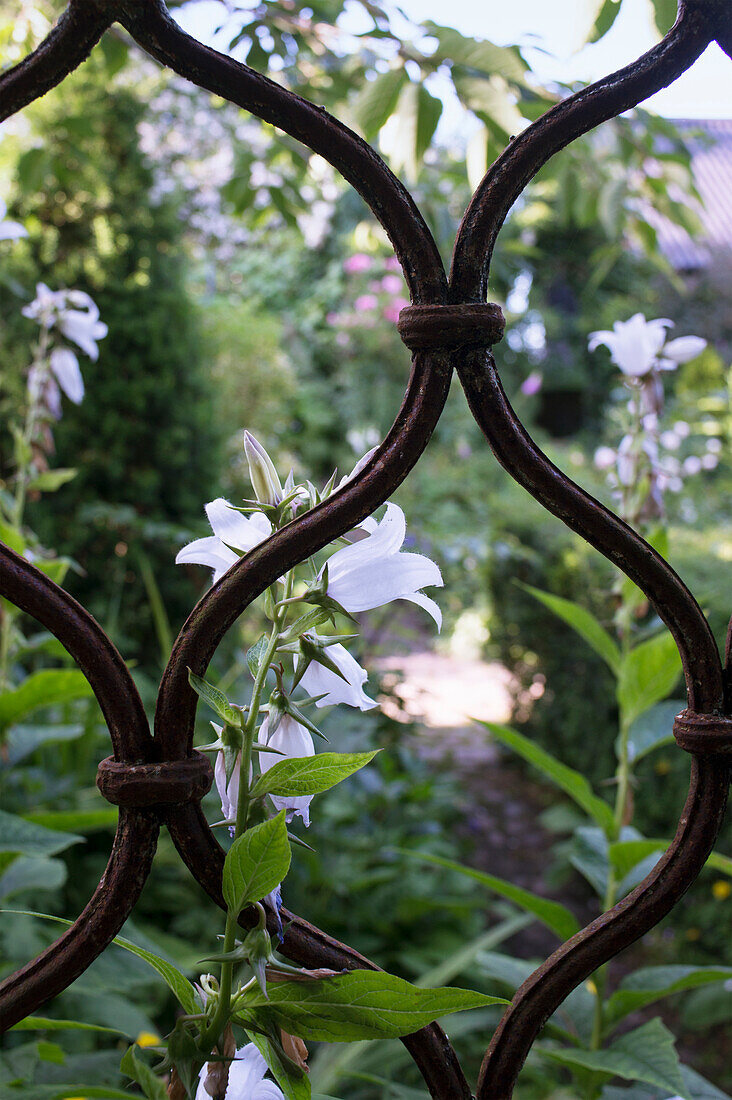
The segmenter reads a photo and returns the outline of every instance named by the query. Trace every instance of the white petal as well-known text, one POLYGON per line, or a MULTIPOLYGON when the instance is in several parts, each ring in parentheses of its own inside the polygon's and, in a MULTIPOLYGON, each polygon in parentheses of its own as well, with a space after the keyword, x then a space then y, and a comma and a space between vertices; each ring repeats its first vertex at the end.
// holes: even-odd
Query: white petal
POLYGON ((271 533, 271 523, 262 512, 256 512, 249 518, 238 511, 224 498, 218 498, 205 506, 207 516, 215 536, 224 543, 246 553, 252 549, 271 533))
POLYGON ((607 330, 598 330, 589 334, 588 345, 588 350, 592 351, 602 344, 608 346, 608 341, 614 339, 614 333, 607 330))
POLYGON ((214 584, 234 564, 239 560, 239 556, 231 550, 219 539, 214 536, 210 536, 193 541, 182 548, 178 553, 175 560, 175 564, 199 564, 214 569, 214 584))
POLYGON ((252 1042, 236 1051, 235 1060, 230 1064, 229 1082, 226 1094, 227 1100, 248 1100, 267 1072, 267 1063, 252 1042))
POLYGON ((400 598, 408 597, 427 585, 442 586, 441 574, 436 564, 423 555, 402 553, 383 560, 365 564, 359 569, 343 574, 332 583, 329 578, 328 594, 348 611, 353 613, 377 607, 400 598))
MULTIPOLYGON (((264 743, 278 750, 289 758, 312 757, 315 753, 313 741, 308 730, 289 715, 285 714, 272 736, 268 734, 268 718, 263 722, 259 732, 259 739, 264 743)), ((296 813, 301 817, 305 826, 309 826, 309 807, 313 796, 300 796, 286 797, 272 796, 272 802, 278 811, 285 809, 288 823, 296 813)), ((267 771, 283 758, 278 754, 260 754, 260 768, 263 773, 267 771)))
POLYGON ((82 400, 84 395, 84 384, 76 355, 69 348, 56 348, 51 352, 50 361, 50 366, 62 390, 71 401, 78 405, 82 400))
POLYGON ((378 449, 377 445, 365 453, 358 461, 348 475, 346 475, 341 479, 336 487, 336 491, 340 489, 345 485, 358 476, 368 463, 378 449))
POLYGON ((664 354, 676 363, 684 363, 700 355, 707 345, 707 341, 699 337, 693 336, 688 336, 676 339, 666 344, 663 350, 664 354))
POLYGON ((328 571, 329 583, 336 577, 343 576, 357 569, 364 563, 373 562, 397 554, 405 538, 406 528, 404 513, 397 505, 389 502, 384 516, 372 534, 367 538, 339 550, 328 560, 328 571))
POLYGON ((256 1086, 251 1094, 251 1100, 285 1100, 284 1095, 278 1086, 273 1081, 263 1081, 256 1086))
POLYGON ((106 335, 108 327, 87 312, 72 310, 64 310, 59 317, 59 327, 61 331, 68 339, 77 344, 92 360, 96 361, 98 357, 98 349, 96 341, 106 335))
POLYGON ((14 240, 28 236, 28 231, 24 226, 17 222, 10 220, 0 221, 0 240, 14 240))
POLYGON ((347 682, 332 671, 315 660, 311 663, 301 679, 302 688, 311 696, 324 695, 316 704, 319 708, 344 703, 364 711, 378 705, 364 693, 362 686, 367 679, 367 673, 343 645, 337 643, 327 647, 327 655, 341 670, 346 677, 347 682))
POLYGON ((437 626, 438 632, 441 631, 442 621, 442 612, 437 603, 429 597, 421 593, 415 593, 415 594, 403 596, 402 598, 414 603, 426 610, 433 618, 437 626))

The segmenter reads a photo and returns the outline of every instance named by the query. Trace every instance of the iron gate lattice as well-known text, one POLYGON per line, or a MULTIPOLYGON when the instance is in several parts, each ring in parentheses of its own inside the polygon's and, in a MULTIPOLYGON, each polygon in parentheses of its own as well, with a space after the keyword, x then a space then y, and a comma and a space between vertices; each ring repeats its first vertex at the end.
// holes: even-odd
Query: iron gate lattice
MULTIPOLYGON (((359 193, 388 234, 407 281, 412 304, 401 312, 398 329, 413 358, 405 397, 390 432, 361 474, 328 500, 295 520, 241 559, 199 602, 180 632, 160 684, 152 736, 136 688, 120 654, 88 612, 26 560, 0 544, 0 594, 56 635, 89 681, 108 725, 115 755, 99 764, 98 784, 105 797, 119 807, 119 823, 106 872, 79 918, 54 944, 0 985, 2 1028, 8 1028, 67 987, 110 943, 136 904, 151 867, 160 825, 165 824, 191 873, 220 907, 223 857, 199 805, 213 778, 208 762, 192 748, 197 697, 187 683, 187 665, 202 676, 221 640, 245 608, 283 573, 365 519, 393 493, 419 459, 442 412, 454 368, 473 413, 501 466, 545 507, 623 571, 642 590, 673 635, 682 659, 689 705, 673 725, 676 741, 692 755, 690 788, 674 841, 650 874, 629 895, 566 942, 525 981, 506 1010, 485 1055, 476 1100, 508 1100, 533 1041, 555 1008, 592 972, 659 922, 683 895, 705 864, 723 820, 732 763, 732 678, 729 640, 723 662, 703 611, 675 572, 637 533, 554 466, 532 440, 508 403, 490 349, 504 333, 501 309, 486 302, 490 262, 497 235, 513 203, 547 160, 580 136, 667 86, 690 67, 713 39, 732 57, 732 14, 728 0, 680 0, 677 22, 663 40, 637 61, 560 102, 510 142, 479 184, 459 227, 448 277, 423 217, 406 190, 369 145, 325 111, 242 64, 197 42, 177 27, 161 0, 74 0, 36 51, 0 77, 0 119, 5 119, 58 84, 83 61, 108 27, 118 21, 144 51, 181 76, 276 126, 326 159, 359 193)), ((471 1100, 471 1091, 445 1033, 435 1023, 403 1040, 437 1100, 471 1100)), ((305 967, 375 968, 371 961, 289 912, 283 953, 305 967)))

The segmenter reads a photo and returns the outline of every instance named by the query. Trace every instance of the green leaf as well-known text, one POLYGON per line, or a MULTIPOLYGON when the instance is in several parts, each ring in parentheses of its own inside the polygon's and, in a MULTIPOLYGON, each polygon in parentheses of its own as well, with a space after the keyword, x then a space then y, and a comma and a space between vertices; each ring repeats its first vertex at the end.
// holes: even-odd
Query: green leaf
POLYGON ((13 765, 18 763, 44 745, 75 740, 84 734, 84 727, 81 723, 73 725, 51 725, 47 726, 25 725, 17 725, 9 730, 6 741, 7 757, 8 764, 13 765))
POLYGON ((118 810, 114 807, 95 810, 45 811, 27 814, 24 820, 52 829, 57 829, 63 832, 76 831, 83 834, 104 829, 115 829, 118 821, 118 810))
POLYGON ((594 794, 587 780, 577 771, 563 764, 550 754, 536 745, 527 738, 509 727, 488 722, 480 722, 492 733, 495 738, 537 768, 548 778, 568 795, 606 831, 612 831, 614 827, 614 818, 610 805, 594 794))
POLYGON ((623 722, 630 724, 657 703, 667 697, 676 684, 681 670, 681 662, 674 639, 668 632, 664 632, 635 647, 625 657, 620 667, 617 694, 623 722))
POLYGON ((261 661, 268 647, 268 639, 266 634, 262 634, 258 641, 247 651, 246 658, 250 672, 253 678, 256 679, 261 661))
POLYGON ((225 723, 237 729, 242 729, 242 712, 231 705, 223 692, 192 672, 189 667, 188 676, 190 685, 200 698, 204 700, 225 723))
POLYGON ((19 183, 24 192, 33 192, 41 189, 50 170, 52 161, 50 155, 44 148, 36 147, 27 150, 19 157, 16 168, 19 183))
POLYGON ((291 852, 285 821, 284 809, 277 816, 248 830, 234 842, 225 859, 223 878, 223 893, 229 909, 238 915, 246 906, 262 899, 279 885, 289 871, 291 852))
POLYGON ((403 168, 412 180, 417 177, 424 152, 429 146, 437 126, 442 110, 442 102, 431 95, 422 84, 407 82, 402 88, 394 114, 396 124, 387 149, 391 160, 397 170, 403 168))
POLYGON ((621 665, 621 655, 619 647, 610 635, 590 612, 572 601, 557 596, 520 582, 518 586, 532 595, 577 632, 607 664, 617 676, 621 665))
POLYGON ((517 47, 500 47, 489 41, 465 37, 457 31, 449 27, 441 26, 431 21, 426 21, 423 26, 429 35, 437 38, 439 44, 434 56, 441 60, 449 60, 458 65, 481 72, 489 76, 497 74, 509 81, 523 86, 527 85, 526 74, 528 68, 517 47))
POLYGON ((17 1031, 23 1031, 38 1030, 42 1031, 73 1030, 91 1031, 115 1035, 126 1034, 118 1029, 73 1020, 50 1018, 35 1016, 28 1016, 13 1026, 10 1030, 17 1031))
MULTIPOLYGON (((124 937, 116 936, 112 943, 137 956, 146 962, 161 975, 187 1014, 196 1016, 201 1010, 194 987, 180 970, 171 963, 157 955, 140 947, 124 937)), ((2 909, 0 912, 12 913, 47 920, 67 926, 72 925, 72 921, 52 915, 33 911, 2 909)))
MULTIPOLYGON (((656 852, 663 852, 671 845, 672 840, 668 838, 655 838, 633 840, 616 843, 610 846, 609 852, 610 858, 620 875, 626 875, 640 862, 656 852)), ((707 858, 706 867, 732 877, 732 857, 713 851, 707 858)))
POLYGON ((264 1058, 273 1076, 284 1094, 286 1100, 311 1100, 311 1089, 309 1077, 304 1073, 299 1076, 287 1071, 273 1045, 267 1037, 256 1031, 247 1031, 247 1036, 254 1044, 264 1058))
POLYGON ((89 683, 81 672, 77 670, 46 669, 33 673, 16 689, 7 691, 0 698, 0 729, 16 722, 38 708, 65 703, 75 699, 89 697, 92 693, 89 683))
POLYGON ((594 42, 598 41, 607 34, 612 27, 620 11, 621 4, 619 0, 605 0, 598 13, 592 33, 590 37, 590 42, 594 42))
POLYGON ((632 723, 628 738, 628 750, 630 761, 636 762, 661 745, 673 742, 673 725, 676 715, 686 707, 686 700, 667 700, 653 706, 632 723))
POLYGON ((10 856, 10 861, 0 877, 0 899, 5 899, 17 894, 32 890, 52 890, 63 886, 67 878, 67 868, 61 860, 29 856, 10 856))
POLYGON ((0 852, 16 852, 24 855, 47 856, 57 854, 74 844, 83 842, 83 837, 65 832, 59 832, 44 828, 21 817, 0 810, 0 852))
POLYGON ((508 1004, 505 1000, 458 988, 422 989, 392 975, 379 971, 356 970, 328 979, 310 982, 268 983, 268 1000, 260 990, 252 988, 240 1001, 240 1014, 246 1019, 249 1011, 254 1014, 264 1011, 277 1024, 307 1040, 331 1042, 344 1042, 364 1039, 395 1038, 414 1032, 448 1013, 495 1004, 508 1004))
POLYGON ((623 1036, 606 1049, 595 1051, 576 1049, 551 1050, 541 1047, 533 1048, 544 1057, 567 1066, 581 1068, 644 1083, 663 1090, 669 1094, 683 1097, 687 1100, 689 1096, 682 1078, 672 1035, 659 1019, 655 1019, 623 1036))
POLYGON ((128 45, 120 36, 116 28, 106 32, 102 37, 100 41, 101 52, 103 54, 108 77, 112 77, 124 67, 128 58, 128 45))
POLYGON ((377 75, 375 79, 365 83, 353 102, 352 109, 354 118, 367 140, 372 140, 395 110, 399 95, 408 78, 404 68, 401 66, 377 75))
POLYGON ((609 870, 608 843, 607 837, 602 829, 590 827, 580 827, 574 831, 569 859, 571 863, 590 884, 600 898, 604 898, 607 889, 609 870))
POLYGON ((661 35, 666 35, 676 21, 677 11, 677 0, 651 0, 653 9, 655 25, 661 35))
POLYGON ((479 77, 462 74, 453 74, 453 82, 459 98, 464 105, 480 117, 490 129, 495 136, 505 143, 524 129, 526 124, 507 84, 501 77, 479 77))
POLYGON ((575 934, 579 929, 579 925, 572 913, 564 906, 557 902, 540 897, 503 879, 435 855, 402 849, 393 849, 401 854, 420 861, 445 868, 475 880, 493 892, 509 900, 534 916, 564 940, 575 934))
POLYGON ((120 1063, 120 1070, 142 1087, 143 1095, 150 1100, 167 1100, 168 1092, 162 1080, 157 1077, 146 1063, 136 1057, 134 1044, 128 1048, 120 1063))
POLYGON ((329 789, 367 765, 380 750, 364 753, 322 753, 312 757, 282 759, 274 764, 272 768, 260 775, 251 792, 253 797, 271 794, 283 797, 289 797, 318 794, 329 789))
POLYGON ((732 967, 657 966, 640 969, 630 974, 621 981, 620 987, 609 999, 606 1004, 606 1023, 611 1029, 620 1020, 631 1012, 644 1007, 668 996, 715 982, 723 982, 732 978, 732 967))
POLYGON ((53 492, 57 490, 76 476, 76 469, 68 468, 57 468, 44 471, 34 477, 27 487, 31 490, 45 492, 53 492))

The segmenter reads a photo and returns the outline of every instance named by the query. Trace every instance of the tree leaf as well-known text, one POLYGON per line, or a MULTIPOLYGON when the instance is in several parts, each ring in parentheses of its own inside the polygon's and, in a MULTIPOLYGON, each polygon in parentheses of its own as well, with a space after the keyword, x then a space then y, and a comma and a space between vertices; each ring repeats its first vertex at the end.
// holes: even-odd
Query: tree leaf
POLYGON ((620 0, 604 0, 596 19, 594 27, 589 39, 590 43, 598 41, 607 34, 612 27, 620 11, 621 5, 620 0))
POLYGON ((606 1004, 606 1021, 609 1028, 614 1027, 616 1023, 631 1012, 671 995, 712 983, 728 981, 732 976, 732 967, 668 966, 654 966, 635 971, 623 979, 618 990, 612 994, 606 1004))
POLYGON ((92 693, 89 683, 79 670, 71 669, 46 669, 30 674, 19 687, 5 692, 0 699, 0 729, 12 724, 38 708, 69 702, 75 699, 89 697, 92 693))
POLYGON ((246 906, 262 899, 279 885, 289 871, 291 852, 285 821, 284 809, 277 816, 248 830, 234 842, 225 859, 223 878, 223 893, 229 909, 238 915, 246 906))
POLYGON ((43 857, 23 856, 11 857, 11 861, 0 876, 0 899, 5 899, 28 890, 46 890, 55 889, 63 885, 67 878, 67 868, 62 861, 43 857))
POLYGON ((396 1038, 416 1031, 438 1018, 453 1012, 495 1004, 508 1004, 506 1000, 459 988, 423 989, 395 976, 379 971, 355 970, 332 978, 310 982, 268 983, 268 1000, 258 988, 252 988, 239 1002, 241 1016, 246 1020, 248 1013, 266 1012, 275 1023, 307 1040, 331 1042, 345 1042, 363 1039, 396 1038))
POLYGON ((403 168, 410 178, 415 179, 418 174, 423 154, 430 144, 442 111, 442 102, 431 95, 423 85, 408 81, 402 88, 394 113, 395 124, 388 141, 384 139, 382 143, 396 170, 403 168))
POLYGON ((619 647, 610 635, 593 615, 587 610, 574 602, 519 582, 519 587, 532 595, 577 632, 606 663, 615 674, 619 673, 621 662, 621 655, 619 647))
POLYGON ((118 812, 116 806, 94 810, 44 811, 27 814, 24 819, 49 829, 57 829, 63 832, 76 831, 83 834, 104 829, 115 829, 118 821, 118 812))
POLYGON ((45 1031, 68 1030, 78 1030, 91 1031, 115 1035, 126 1034, 118 1029, 72 1020, 33 1016, 28 1016, 16 1024, 9 1030, 22 1031, 36 1030, 45 1031))
POLYGON ((579 925, 572 913, 564 906, 557 902, 540 897, 508 881, 439 856, 402 849, 393 849, 401 854, 417 860, 447 869, 474 879, 493 892, 509 900, 534 916, 553 931, 563 940, 569 938, 579 930, 579 925))
POLYGON ((51 725, 47 726, 25 725, 16 725, 9 730, 6 741, 7 757, 7 763, 13 765, 18 763, 44 745, 75 740, 84 734, 84 727, 81 723, 73 725, 51 725))
POLYGON ((676 21, 677 13, 677 0, 651 0, 653 9, 655 25, 661 35, 666 35, 676 21))
POLYGON ((54 831, 28 821, 21 817, 0 810, 0 851, 18 853, 31 856, 49 856, 57 854, 74 844, 83 843, 83 837, 71 833, 54 831))
POLYGON ((242 714, 240 710, 234 708, 229 702, 224 693, 204 679, 198 676, 188 669, 188 677, 190 685, 200 698, 204 700, 226 724, 238 729, 242 728, 242 714))
POLYGON ((668 632, 664 632, 633 648, 625 657, 620 667, 617 694, 622 720, 629 724, 660 701, 666 698, 674 687, 681 671, 681 662, 674 639, 668 632))
POLYGON ((464 36, 452 28, 439 25, 431 21, 426 21, 424 27, 428 34, 438 39, 438 47, 434 55, 436 59, 451 61, 457 65, 476 70, 488 76, 498 74, 510 82, 527 86, 526 75, 528 68, 517 47, 501 47, 487 40, 475 39, 464 36))
POLYGON ((492 734, 495 738, 537 768, 548 778, 568 795, 606 831, 611 832, 614 828, 614 818, 612 809, 604 800, 595 795, 587 780, 580 773, 557 760, 556 758, 513 729, 495 723, 481 722, 492 734))
POLYGON ((380 750, 364 753, 320 753, 313 757, 291 758, 280 760, 271 768, 259 776, 252 790, 252 798, 267 794, 288 797, 317 794, 329 789, 367 765, 380 750))
POLYGON ((606 1049, 596 1051, 576 1049, 551 1050, 538 1046, 533 1048, 544 1057, 564 1065, 605 1073, 610 1077, 619 1076, 627 1080, 641 1082, 663 1090, 667 1093, 691 1100, 681 1075, 673 1036, 659 1019, 655 1019, 623 1036, 606 1049))
POLYGON ((408 78, 404 67, 400 66, 377 75, 375 79, 365 83, 352 104, 353 117, 367 140, 372 140, 395 110, 399 95, 408 78))

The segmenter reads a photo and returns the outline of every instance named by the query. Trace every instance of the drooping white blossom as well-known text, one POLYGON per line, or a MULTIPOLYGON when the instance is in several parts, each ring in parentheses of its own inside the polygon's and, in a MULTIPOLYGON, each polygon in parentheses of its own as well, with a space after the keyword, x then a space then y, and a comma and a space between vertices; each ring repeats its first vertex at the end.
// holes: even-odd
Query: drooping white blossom
POLYGON ((80 404, 84 395, 84 384, 77 357, 70 348, 53 348, 49 360, 50 368, 61 389, 73 403, 80 404))
MULTIPOLYGON (((269 736, 269 717, 266 717, 259 731, 259 742, 279 751, 276 753, 261 753, 260 758, 260 770, 264 773, 284 758, 300 758, 313 756, 315 752, 312 736, 305 727, 288 714, 284 714, 273 734, 269 736)), ((305 826, 309 826, 309 807, 313 796, 296 796, 290 797, 270 796, 277 811, 286 810, 286 818, 289 823, 296 814, 301 817, 305 826)))
MULTIPOLYGON (((275 1083, 264 1079, 268 1067, 264 1059, 252 1042, 236 1051, 234 1059, 229 1066, 229 1074, 225 1100, 284 1100, 284 1095, 275 1083)), ((205 1081, 208 1074, 208 1063, 200 1070, 199 1083, 196 1094, 196 1100, 212 1100, 205 1088, 205 1081)))
POLYGON ((56 327, 61 334, 74 343, 95 362, 99 357, 98 341, 106 336, 108 331, 107 325, 99 319, 99 310, 93 300, 87 293, 76 290, 51 291, 47 285, 41 282, 36 285, 36 297, 30 304, 22 309, 22 314, 47 329, 56 327))
POLYGON ((408 600, 424 608, 434 619, 439 629, 441 625, 441 612, 436 602, 419 591, 426 586, 442 586, 443 582, 439 569, 435 563, 425 556, 400 551, 406 534, 406 525, 403 511, 395 504, 389 502, 384 516, 378 524, 373 520, 367 521, 361 526, 369 526, 370 532, 366 537, 337 551, 327 562, 327 594, 351 614, 374 608, 398 599, 408 600))
POLYGON ((341 703, 366 711, 376 706, 376 702, 366 695, 363 686, 368 677, 367 673, 342 644, 336 643, 327 647, 327 655, 345 676, 345 680, 338 676, 335 672, 316 661, 311 662, 300 681, 303 688, 310 696, 325 696, 315 702, 318 707, 332 706, 341 703))
POLYGON ((242 553, 247 553, 271 534, 272 527, 270 522, 262 512, 255 512, 249 517, 245 516, 223 498, 218 498, 204 506, 214 535, 195 540, 182 548, 176 556, 176 564, 201 564, 214 570, 214 584, 238 560, 242 553))
POLYGON ((5 202, 0 199, 0 240, 14 240, 28 236, 28 232, 22 224, 6 218, 7 206, 5 202))
MULTIPOLYGON (((224 752, 220 751, 217 755, 214 771, 214 777, 221 804, 223 820, 232 827, 236 822, 239 792, 241 759, 238 755, 231 775, 227 784, 224 752)), ((220 737, 222 727, 213 726, 220 737)))

